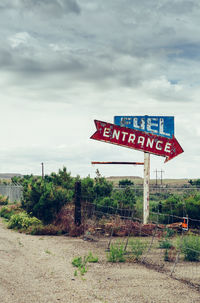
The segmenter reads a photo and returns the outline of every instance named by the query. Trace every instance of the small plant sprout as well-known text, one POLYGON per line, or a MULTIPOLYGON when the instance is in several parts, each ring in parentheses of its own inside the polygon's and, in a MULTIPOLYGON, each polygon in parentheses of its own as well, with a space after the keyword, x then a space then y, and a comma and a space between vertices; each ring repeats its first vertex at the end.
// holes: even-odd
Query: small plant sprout
POLYGON ((97 263, 98 261, 98 256, 93 256, 92 252, 89 252, 88 256, 87 257, 87 261, 90 263, 97 263))
POLYGON ((75 267, 77 267, 77 270, 74 271, 74 276, 77 276, 79 271, 82 277, 88 270, 87 263, 96 263, 98 262, 98 258, 97 256, 93 256, 92 252, 88 252, 90 253, 88 255, 83 257, 79 256, 80 257, 75 257, 72 261, 72 265, 75 267))

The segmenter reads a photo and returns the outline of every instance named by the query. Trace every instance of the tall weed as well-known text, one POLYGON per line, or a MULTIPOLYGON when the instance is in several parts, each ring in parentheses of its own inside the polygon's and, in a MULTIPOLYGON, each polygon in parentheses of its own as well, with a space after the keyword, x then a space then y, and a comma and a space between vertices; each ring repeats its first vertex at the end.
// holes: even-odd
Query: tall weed
POLYGON ((110 246, 110 250, 107 254, 107 258, 108 262, 116 263, 117 262, 123 262, 127 261, 125 259, 125 253, 124 248, 125 248, 124 244, 123 244, 119 242, 116 242, 118 243, 112 244, 110 246))
POLYGON ((200 238, 199 236, 191 235, 186 235, 188 236, 184 236, 182 240, 179 239, 178 244, 179 247, 184 256, 184 260, 189 261, 199 261, 200 259, 200 238))
POLYGON ((147 243, 144 242, 139 239, 132 239, 129 243, 129 244, 131 248, 131 252, 136 260, 140 260, 139 259, 142 255, 146 249, 147 247, 147 243))

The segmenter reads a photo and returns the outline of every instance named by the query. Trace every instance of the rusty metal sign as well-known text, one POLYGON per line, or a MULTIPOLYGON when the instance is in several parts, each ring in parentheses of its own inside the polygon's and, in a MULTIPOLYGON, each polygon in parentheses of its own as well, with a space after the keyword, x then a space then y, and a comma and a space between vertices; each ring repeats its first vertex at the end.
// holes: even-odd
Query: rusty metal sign
POLYGON ((153 134, 168 138, 172 138, 174 134, 174 117, 172 116, 150 116, 146 115, 144 116, 115 116, 114 119, 114 124, 124 127, 126 127, 137 130, 142 131, 153 134))
POLYGON ((122 165, 120 164, 125 165, 144 165, 144 162, 126 162, 122 161, 124 162, 120 161, 121 162, 117 161, 119 162, 108 161, 104 162, 106 161, 92 161, 91 163, 92 165, 97 164, 107 164, 105 165, 110 164, 114 165, 112 164, 122 165))
POLYGON ((141 131, 136 130, 101 121, 95 120, 95 123, 97 131, 90 137, 92 139, 109 143, 129 148, 138 150, 152 154, 165 157, 165 162, 169 161, 183 152, 182 148, 174 136, 172 138, 168 138, 141 131))

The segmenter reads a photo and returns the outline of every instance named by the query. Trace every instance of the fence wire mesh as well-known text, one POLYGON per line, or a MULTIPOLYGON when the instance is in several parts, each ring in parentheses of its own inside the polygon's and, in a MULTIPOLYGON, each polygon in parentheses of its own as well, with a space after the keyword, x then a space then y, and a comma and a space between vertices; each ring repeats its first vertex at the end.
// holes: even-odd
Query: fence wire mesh
MULTIPOLYGON (((121 240, 127 255, 129 255, 133 246, 132 240, 136 238, 145 244, 145 250, 141 258, 137 261, 150 268, 157 270, 183 282, 191 285, 200 291, 200 220, 188 217, 189 228, 188 232, 182 229, 182 224, 186 213, 183 207, 183 216, 178 216, 173 213, 173 207, 170 213, 160 213, 158 206, 156 212, 154 206, 154 211, 150 210, 150 214, 149 223, 143 226, 141 214, 134 209, 117 207, 112 207, 108 205, 102 205, 96 201, 95 203, 90 201, 84 195, 82 209, 85 227, 88 232, 95 235, 107 237, 107 246, 104 248, 109 252, 111 244, 121 240)), ((156 205, 159 206, 159 198, 156 205)))
POLYGON ((0 195, 7 197, 10 202, 20 202, 22 198, 23 194, 23 187, 21 185, 15 184, 9 184, 3 185, 5 184, 0 184, 0 195))

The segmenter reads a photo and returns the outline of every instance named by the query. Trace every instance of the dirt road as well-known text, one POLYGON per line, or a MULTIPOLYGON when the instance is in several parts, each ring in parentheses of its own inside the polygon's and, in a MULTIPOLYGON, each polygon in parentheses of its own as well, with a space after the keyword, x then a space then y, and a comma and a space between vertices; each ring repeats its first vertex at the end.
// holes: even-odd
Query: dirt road
POLYGON ((14 231, 6 229, 0 220, 0 303, 54 303, 58 302, 79 303, 142 303, 180 303, 195 303, 200 302, 200 293, 190 287, 168 277, 164 274, 146 268, 141 265, 133 263, 113 264, 107 263, 105 250, 106 244, 105 240, 101 240, 97 242, 90 242, 79 239, 66 237, 62 236, 58 237, 44 236, 32 236, 18 233, 14 231), (99 262, 90 265, 87 273, 82 277, 78 276, 74 278, 74 268, 71 263, 72 259, 77 256, 85 256, 90 251, 99 256, 99 262))

